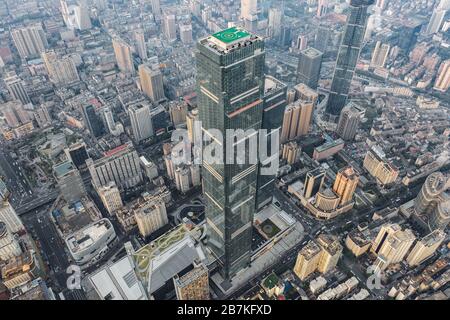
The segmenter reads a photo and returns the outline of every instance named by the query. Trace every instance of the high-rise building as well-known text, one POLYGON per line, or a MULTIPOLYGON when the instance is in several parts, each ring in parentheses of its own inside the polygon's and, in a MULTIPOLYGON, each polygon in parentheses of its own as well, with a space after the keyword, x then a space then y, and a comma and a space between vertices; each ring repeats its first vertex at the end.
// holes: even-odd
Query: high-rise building
POLYGON ((149 105, 145 103, 139 103, 131 105, 128 109, 128 112, 130 117, 131 125, 135 142, 138 143, 153 136, 153 131, 152 122, 149 105))
POLYGON ((299 279, 303 281, 309 276, 317 270, 317 266, 320 260, 321 256, 321 249, 319 245, 314 241, 310 241, 308 244, 303 247, 299 252, 297 258, 296 263, 293 270, 299 279))
POLYGON ((120 136, 124 131, 123 125, 121 123, 117 123, 114 119, 114 116, 111 107, 107 106, 103 108, 103 116, 106 123, 106 126, 110 134, 114 136, 120 136))
POLYGON ((318 263, 317 269, 320 273, 325 274, 329 272, 335 268, 342 254, 343 247, 340 243, 338 238, 334 236, 325 234, 320 234, 316 240, 318 245, 321 247, 321 255, 320 259, 318 263))
POLYGON ((161 14, 161 11, 160 0, 151 0, 151 7, 153 15, 158 16, 162 15, 161 14))
POLYGON ((350 12, 340 47, 337 60, 329 97, 326 109, 326 112, 333 117, 339 116, 346 103, 354 73, 359 56, 366 28, 368 16, 368 7, 374 3, 374 0, 350 0, 350 12))
POLYGON ((110 215, 114 215, 118 210, 122 209, 123 205, 119 190, 113 181, 110 181, 107 185, 97 188, 97 192, 105 208, 110 215))
POLYGON ((67 157, 78 169, 81 169, 86 167, 86 160, 90 158, 87 152, 86 145, 84 142, 78 142, 71 145, 67 148, 64 150, 67 157))
POLYGON ((386 224, 381 227, 381 229, 372 244, 371 251, 377 255, 377 259, 375 265, 378 269, 382 270, 386 269, 389 265, 401 262, 405 257, 413 244, 416 238, 412 231, 408 229, 403 230, 398 224, 386 224))
POLYGON ((179 26, 180 38, 181 42, 184 44, 190 44, 193 42, 192 31, 192 26, 189 22, 189 24, 183 24, 179 26))
POLYGON ((328 11, 328 0, 318 0, 318 6, 316 15, 319 19, 320 18, 326 15, 328 11))
POLYGON ((194 109, 190 111, 189 111, 186 116, 186 121, 188 132, 188 136, 191 143, 194 143, 194 138, 195 122, 198 121, 198 109, 194 109))
POLYGON ((39 56, 48 47, 48 43, 44 32, 41 23, 25 27, 13 29, 11 31, 11 36, 20 56, 22 59, 39 56))
POLYGON ((264 108, 261 128, 267 130, 266 134, 267 148, 268 153, 266 159, 260 159, 261 164, 258 169, 257 188, 256 203, 257 209, 260 209, 267 204, 272 202, 273 196, 273 190, 276 179, 277 172, 268 173, 262 171, 272 167, 274 159, 279 159, 279 148, 278 148, 282 123, 284 112, 287 102, 287 86, 273 77, 265 75, 264 84, 264 96, 263 98, 264 108), (272 143, 277 146, 274 148, 272 147, 272 143))
POLYGON ((136 48, 136 50, 139 56, 143 61, 147 59, 148 57, 147 53, 147 49, 145 40, 145 36, 143 30, 137 30, 136 32, 135 30, 134 36, 136 48))
POLYGON ((429 35, 439 32, 443 23, 447 10, 438 6, 433 12, 428 25, 425 32, 429 35))
POLYGON ((299 61, 297 71, 297 83, 304 83, 312 89, 317 89, 320 76, 321 67, 322 63, 323 53, 318 50, 314 48, 310 47, 300 52, 299 57, 299 61))
POLYGON ((282 8, 271 8, 269 9, 268 18, 268 27, 267 32, 268 30, 268 36, 275 39, 279 37, 281 33, 282 21, 283 13, 281 9, 282 8))
POLYGON ((0 202, 7 200, 10 194, 10 193, 6 185, 2 179, 0 177, 0 202))
POLYGON ((31 101, 21 79, 14 73, 16 72, 10 72, 5 75, 4 81, 9 92, 12 97, 16 100, 20 100, 23 105, 25 105, 31 102, 31 101))
POLYGON ((109 182, 114 181, 118 187, 121 190, 133 187, 143 182, 143 175, 139 163, 139 158, 138 154, 130 142, 105 153, 104 157, 97 160, 88 159, 86 162, 91 176, 93 185, 97 188, 108 184, 109 182))
POLYGON ((52 121, 47 105, 44 103, 37 107, 34 112, 34 117, 40 128, 45 128, 51 125, 52 121))
POLYGON ((175 127, 176 126, 185 123, 187 114, 188 112, 188 107, 186 103, 171 103, 169 107, 169 111, 171 120, 175 127))
POLYGON ((244 19, 250 19, 251 16, 256 14, 257 12, 257 0, 241 0, 241 18, 244 19))
POLYGON ((437 229, 426 236, 420 240, 418 240, 413 248, 407 257, 407 261, 410 266, 415 266, 419 265, 429 258, 434 254, 445 239, 447 234, 441 230, 437 229))
POLYGON ((27 123, 31 121, 27 111, 24 108, 20 101, 16 100, 17 101, 11 101, 6 103, 2 105, 2 109, 1 112, 5 118, 6 122, 9 127, 14 128, 27 123))
POLYGON ((378 67, 383 68, 385 65, 388 58, 389 53, 390 49, 390 45, 389 44, 385 44, 380 41, 377 41, 376 45, 373 52, 371 62, 371 67, 376 68, 378 67))
POLYGON ((142 91, 155 103, 159 102, 165 99, 163 80, 163 76, 159 67, 159 65, 153 64, 143 64, 139 66, 139 75, 141 87, 142 91))
POLYGON ((324 183, 326 174, 324 170, 321 168, 317 168, 307 173, 304 185, 304 190, 303 194, 306 199, 309 199, 317 194, 321 189, 324 183))
POLYGON ((79 4, 74 8, 75 19, 77 27, 80 30, 87 30, 91 28, 92 28, 91 20, 90 15, 90 10, 86 2, 86 0, 81 0, 79 4))
POLYGON ((0 221, 0 261, 7 261, 11 258, 19 256, 22 254, 22 250, 18 241, 14 236, 8 229, 7 225, 2 221, 0 221))
POLYGON ((5 223, 8 230, 12 233, 16 233, 20 231, 24 230, 24 226, 22 222, 14 209, 10 203, 6 200, 0 202, 0 221, 4 222, 5 223))
POLYGON ((116 37, 117 38, 113 38, 112 42, 115 55, 117 64, 120 71, 124 73, 133 74, 135 73, 132 54, 132 49, 130 45, 120 38, 116 37))
POLYGON ((164 14, 163 19, 163 28, 164 34, 167 40, 171 41, 175 41, 177 38, 176 18, 177 17, 173 14, 164 14))
POLYGON ((376 7, 380 9, 381 11, 385 10, 388 4, 389 0, 377 0, 376 3, 376 7))
POLYGON ((291 45, 292 35, 292 31, 290 27, 286 25, 282 25, 281 30, 280 36, 278 38, 278 45, 282 47, 288 47, 291 45))
POLYGON ((71 161, 66 161, 53 167, 54 174, 60 191, 64 199, 70 204, 80 200, 86 195, 86 191, 84 187, 83 181, 80 174, 78 170, 75 166, 71 161))
POLYGON ((307 135, 311 124, 315 106, 318 100, 318 93, 304 84, 300 84, 295 87, 295 101, 287 106, 284 113, 281 137, 281 142, 283 143, 301 136, 307 135))
POLYGON ((59 57, 54 51, 50 51, 42 54, 42 58, 44 62, 50 81, 57 85, 65 85, 70 84, 76 82, 80 80, 76 66, 73 60, 70 56, 59 57))
POLYGON ((331 31, 329 27, 330 26, 323 25, 319 25, 316 31, 315 37, 314 39, 314 43, 313 47, 323 53, 326 53, 328 50, 328 44, 330 40, 331 36, 331 31))
POLYGON ((393 164, 386 160, 384 152, 377 146, 373 146, 367 153, 364 159, 363 166, 381 185, 388 185, 394 182, 397 178, 399 174, 399 170, 393 164))
MULTIPOLYGON (((237 27, 233 27, 214 34, 199 41, 197 55, 197 90, 199 115, 205 134, 214 137, 214 128, 225 134, 227 129, 238 128, 244 130, 244 136, 233 148, 233 154, 230 154, 230 148, 223 148, 224 159, 234 158, 233 164, 220 164, 203 156, 202 174, 204 195, 207 200, 206 219, 208 226, 208 246, 217 259, 223 278, 228 279, 250 264, 251 254, 253 216, 255 211, 255 200, 258 165, 245 160, 243 165, 235 164, 237 159, 246 159, 250 157, 248 148, 245 147, 251 136, 245 134, 250 129, 257 130, 261 128, 264 109, 264 64, 265 58, 264 41, 259 37, 237 27), (244 154, 235 154, 242 146, 246 149, 244 154)), ((204 150, 211 148, 210 143, 204 141, 204 150)), ((213 145, 217 142, 213 140, 213 145)))
POLYGON ((148 236, 168 223, 168 220, 165 203, 160 200, 154 199, 151 201, 145 202, 143 205, 135 209, 134 213, 137 225, 140 233, 144 238, 148 236))
POLYGON ((194 268, 185 274, 181 276, 181 277, 177 275, 173 278, 176 295, 178 300, 210 300, 209 285, 209 276, 208 268, 203 264, 194 262, 194 268))
POLYGON ((292 165, 298 161, 300 156, 301 150, 299 146, 296 142, 292 141, 288 143, 283 145, 282 158, 286 160, 288 164, 292 165))
POLYGON ((338 124, 336 129, 336 133, 345 141, 353 141, 355 137, 361 121, 365 114, 365 110, 355 103, 350 101, 343 109, 339 118, 338 124))
POLYGON ((443 92, 447 92, 450 87, 450 60, 445 60, 447 61, 442 62, 438 71, 434 87, 434 89, 443 92))
POLYGON ((102 120, 96 109, 96 107, 90 104, 82 106, 82 108, 84 121, 86 126, 89 130, 92 135, 97 138, 103 135, 104 133, 104 125, 102 120))
POLYGON ((359 177, 352 167, 346 167, 338 171, 333 187, 333 191, 340 197, 340 205, 343 206, 353 201, 353 196, 356 190, 359 181, 359 177))

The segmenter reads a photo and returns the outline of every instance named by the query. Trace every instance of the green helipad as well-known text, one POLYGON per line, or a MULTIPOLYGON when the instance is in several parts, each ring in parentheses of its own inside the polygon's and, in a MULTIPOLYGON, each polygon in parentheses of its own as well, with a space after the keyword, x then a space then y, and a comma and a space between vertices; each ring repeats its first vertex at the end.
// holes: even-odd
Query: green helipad
POLYGON ((250 33, 242 29, 236 27, 232 27, 230 28, 229 28, 213 34, 212 36, 224 43, 228 44, 233 42, 250 36, 250 33))

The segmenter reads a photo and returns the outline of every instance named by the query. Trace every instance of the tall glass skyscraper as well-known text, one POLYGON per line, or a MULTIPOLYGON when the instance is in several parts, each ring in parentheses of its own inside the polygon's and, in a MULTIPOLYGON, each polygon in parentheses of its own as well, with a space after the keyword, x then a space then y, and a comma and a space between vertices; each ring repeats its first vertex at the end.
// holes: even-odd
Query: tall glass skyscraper
POLYGON ((350 0, 350 13, 348 18, 346 27, 339 50, 335 70, 326 111, 330 116, 338 117, 346 103, 351 83, 359 56, 365 33, 368 17, 368 7, 374 3, 374 0, 350 0))
MULTIPOLYGON (((224 160, 230 156, 231 152, 224 143, 216 140, 214 129, 220 130, 225 135, 227 129, 257 130, 261 129, 264 104, 264 70, 265 58, 264 41, 259 37, 234 26, 199 41, 197 48, 197 85, 199 116, 202 126, 203 135, 211 137, 220 149, 224 160)), ((245 154, 236 154, 239 147, 246 146, 253 135, 245 134, 244 138, 232 138, 232 147, 234 154, 234 159, 246 157, 245 164, 215 163, 205 158, 205 152, 202 165, 203 191, 207 201, 206 216, 208 228, 208 246, 219 262, 222 276, 227 280, 250 264, 251 256, 252 230, 257 184, 258 164, 248 163, 249 148, 245 147, 245 154)), ((204 143, 203 149, 208 148, 209 143, 204 143)))

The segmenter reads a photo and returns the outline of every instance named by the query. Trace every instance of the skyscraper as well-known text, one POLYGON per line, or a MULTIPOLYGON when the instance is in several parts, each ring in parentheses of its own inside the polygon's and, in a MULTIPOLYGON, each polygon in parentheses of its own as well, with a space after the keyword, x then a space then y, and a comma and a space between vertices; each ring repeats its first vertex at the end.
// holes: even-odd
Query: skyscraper
POLYGON ((367 10, 369 6, 373 4, 375 0, 350 0, 350 12, 340 47, 338 55, 326 111, 334 119, 339 116, 342 109, 346 103, 354 73, 359 56, 363 39, 365 33, 368 16, 367 10))
POLYGON ((9 231, 13 233, 16 233, 20 231, 24 230, 24 226, 21 220, 12 206, 9 201, 5 200, 4 201, 0 201, 0 221, 4 222, 9 231))
POLYGON ((116 37, 117 38, 113 38, 112 42, 115 55, 117 64, 119 68, 119 70, 125 73, 134 74, 135 71, 133 62, 131 46, 121 39, 116 37))
POLYGON ((165 203, 160 199, 153 199, 146 202, 134 210, 135 217, 138 227, 140 234, 144 237, 148 236, 168 223, 168 218, 165 203))
MULTIPOLYGON (((264 64, 265 58, 264 41, 259 37, 237 27, 232 27, 200 40, 197 46, 197 93, 200 119, 206 136, 214 137, 215 129, 225 134, 226 129, 238 128, 246 131, 250 129, 260 130, 262 122, 264 87, 264 64)), ((217 259, 223 278, 228 279, 250 264, 251 252, 253 216, 255 211, 255 200, 258 165, 246 160, 243 165, 235 164, 237 159, 250 157, 249 150, 245 146, 251 137, 245 134, 233 147, 233 155, 228 148, 222 147, 223 161, 216 162, 204 157, 202 170, 204 195, 207 200, 206 218, 208 226, 208 246, 217 259), (240 143, 248 150, 243 154, 235 155, 240 143), (222 164, 230 157, 234 158, 233 164, 228 163, 222 164)), ((205 142, 204 151, 216 147, 221 148, 213 138, 211 144, 205 142)))
POLYGON ((82 108, 84 121, 86 126, 92 135, 97 138, 104 134, 104 125, 101 118, 96 109, 97 108, 90 104, 86 105, 85 104, 82 108))
POLYGON ((48 51, 50 52, 43 53, 42 56, 50 81, 57 85, 65 85, 73 83, 79 81, 79 76, 75 64, 70 56, 59 57, 54 51, 48 51))
POLYGON ((324 183, 326 174, 324 170, 321 168, 317 168, 307 173, 306 178, 304 185, 304 190, 303 194, 306 199, 308 199, 316 195, 321 189, 324 183))
POLYGON ((151 7, 153 15, 158 16, 162 15, 161 14, 161 11, 160 0, 151 0, 151 7))
POLYGON ((407 261, 410 266, 415 266, 419 265, 433 255, 445 239, 446 235, 444 231, 439 230, 435 230, 417 242, 407 257, 407 261))
POLYGON ((70 204, 80 200, 86 193, 84 186, 83 181, 78 170, 75 166, 71 161, 66 161, 57 165, 53 167, 55 177, 60 191, 65 200, 70 204))
POLYGON ((11 96, 16 100, 20 100, 23 105, 25 105, 31 102, 27 92, 24 87, 23 82, 15 73, 16 72, 11 72, 6 74, 4 81, 6 85, 11 96))
POLYGON ((120 194, 119 190, 113 181, 104 186, 97 188, 97 192, 105 208, 111 216, 113 215, 119 210, 123 207, 123 203, 120 194))
POLYGON ((189 24, 183 24, 179 26, 180 38, 181 42, 185 44, 190 44, 193 42, 192 31, 192 26, 189 22, 189 24))
POLYGON ((159 65, 153 64, 147 63, 149 64, 143 64, 139 66, 139 75, 141 87, 142 91, 154 102, 159 102, 165 99, 164 89, 163 82, 163 76, 160 70, 159 65))
POLYGON ((355 192, 357 185, 358 185, 359 177, 352 167, 345 167, 338 172, 333 186, 333 190, 336 194, 340 196, 340 205, 343 206, 353 201, 353 196, 355 192))
POLYGON ((142 60, 146 60, 148 56, 147 55, 147 49, 145 40, 145 36, 143 30, 137 30, 134 34, 135 42, 137 51, 139 56, 142 60))
POLYGON ((354 140, 360 123, 365 113, 365 110, 356 104, 351 101, 351 102, 346 105, 343 109, 339 118, 337 127, 336 132, 343 140, 350 141, 354 140))
POLYGON ((31 57, 36 57, 40 55, 48 47, 48 43, 44 32, 41 24, 39 23, 30 26, 14 29, 10 32, 14 43, 18 51, 21 58, 23 59, 31 57))
POLYGON ((77 26, 78 30, 87 30, 91 28, 92 27, 90 15, 90 10, 85 0, 81 0, 79 4, 75 7, 74 11, 75 15, 75 19, 77 26))
POLYGON ((300 52, 298 65, 297 72, 297 83, 304 83, 312 89, 316 90, 318 86, 318 82, 320 78, 320 74, 322 62, 323 53, 318 50, 311 47, 304 50, 300 52))
POLYGON ((446 92, 450 87, 450 60, 445 60, 447 61, 442 62, 438 72, 437 75, 434 87, 434 89, 442 92, 446 92))
POLYGON ((163 28, 164 34, 167 40, 172 41, 176 40, 177 39, 176 16, 173 14, 165 14, 163 18, 163 28))
POLYGON ((282 19, 283 12, 282 12, 281 8, 271 8, 269 9, 268 18, 268 33, 267 35, 272 38, 277 38, 279 37, 281 33, 282 19))
POLYGON ((241 18, 246 19, 250 19, 251 16, 257 13, 257 0, 241 0, 241 18))
POLYGON ((153 135, 153 130, 149 104, 143 103, 138 103, 133 105, 128 108, 128 112, 130 117, 131 125, 135 142, 138 143, 142 141, 149 138, 153 135))
POLYGON ((432 34, 439 32, 447 12, 450 8, 450 3, 446 0, 441 0, 433 12, 428 25, 425 32, 429 35, 432 34))

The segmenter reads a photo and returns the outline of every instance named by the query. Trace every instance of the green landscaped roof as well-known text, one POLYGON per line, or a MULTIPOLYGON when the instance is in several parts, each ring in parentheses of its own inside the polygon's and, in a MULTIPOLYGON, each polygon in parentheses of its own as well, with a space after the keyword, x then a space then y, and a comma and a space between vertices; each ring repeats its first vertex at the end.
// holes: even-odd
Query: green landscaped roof
POLYGON ((236 27, 233 27, 229 28, 213 34, 212 36, 222 42, 228 44, 230 43, 250 36, 250 33, 243 29, 241 29, 236 27))
POLYGON ((263 282, 263 286, 268 289, 272 289, 273 288, 278 284, 279 280, 278 276, 274 273, 271 273, 263 282))

